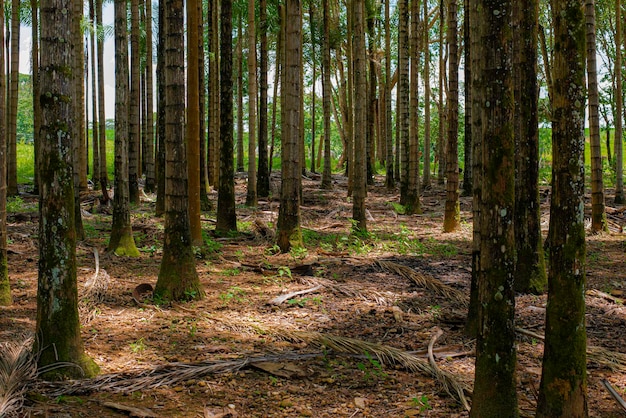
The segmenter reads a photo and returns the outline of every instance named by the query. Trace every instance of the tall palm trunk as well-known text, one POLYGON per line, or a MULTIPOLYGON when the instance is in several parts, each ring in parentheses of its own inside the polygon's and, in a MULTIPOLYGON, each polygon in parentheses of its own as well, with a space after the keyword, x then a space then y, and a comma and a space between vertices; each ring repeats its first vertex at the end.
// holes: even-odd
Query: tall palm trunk
POLYGON ((269 177, 268 154, 268 128, 267 124, 268 110, 268 45, 267 32, 268 28, 267 15, 267 0, 260 0, 260 7, 259 21, 260 29, 260 60, 259 65, 260 69, 259 80, 260 95, 259 100, 259 139, 258 143, 259 153, 258 167, 257 188, 258 196, 264 198, 269 197, 270 188, 269 177))
POLYGON ((257 86, 256 71, 257 73, 256 47, 255 0, 248 0, 248 24, 247 28, 248 36, 248 96, 249 94, 248 106, 248 176, 246 202, 246 206, 256 206, 257 202, 256 144, 257 112, 257 86))
POLYGON ((129 136, 128 140, 129 146, 128 151, 129 165, 129 198, 131 203, 135 204, 139 204, 139 180, 140 140, 140 113, 139 109, 140 99, 140 64, 139 37, 139 0, 131 0, 130 4, 131 18, 131 44, 130 90, 129 113, 129 136))
POLYGON ((87 163, 85 129, 85 113, 84 68, 84 54, 82 30, 80 23, 83 17, 83 8, 81 2, 73 2, 72 15, 72 28, 73 46, 72 50, 73 58, 73 94, 72 98, 75 118, 72 125, 72 136, 74 140, 74 155, 73 162, 74 166, 75 214, 75 231, 78 239, 82 240, 85 236, 82 220, 82 214, 80 208, 80 191, 87 191, 87 176, 86 169, 87 163))
POLYGON ((355 222, 354 229, 361 233, 367 232, 367 223, 365 206, 366 190, 366 157, 367 103, 367 61, 365 33, 365 21, 364 16, 365 0, 352 0, 353 14, 353 37, 354 80, 355 84, 354 97, 354 147, 353 182, 353 213, 352 217, 355 222))
POLYGON ((412 0, 411 5, 410 65, 410 109, 409 136, 407 194, 405 206, 407 214, 413 214, 421 212, 419 197, 420 182, 419 173, 419 67, 419 17, 420 5, 419 0, 412 0))
POLYGON ((623 204, 626 200, 624 195, 623 176, 623 115, 622 58, 622 41, 623 43, 621 0, 616 0, 615 4, 616 14, 616 23, 615 46, 616 55, 614 72, 616 79, 615 106, 615 112, 614 116, 615 124, 614 152, 616 172, 615 191, 615 204, 623 204))
POLYGON ((424 0, 423 4, 424 21, 423 28, 424 32, 423 37, 424 63, 423 75, 424 81, 424 163, 422 185, 423 189, 429 189, 431 186, 431 134, 430 130, 431 128, 430 101, 431 97, 430 70, 430 46, 428 14, 428 1, 424 0))
MULTIPOLYGON (((12 301, 8 271, 7 234, 7 221, 6 212, 7 190, 7 175, 0 175, 0 306, 7 306, 11 305, 12 301)), ((7 126, 6 107, 6 74, 2 69, 0 72, 0 168, 6 174, 7 162, 7 141, 6 130, 7 126)), ((5 23, 4 14, 4 8, 0 7, 0 46, 4 46, 4 27, 5 23)), ((5 51, 4 47, 0 47, 0 68, 4 69, 5 57, 5 51)), ((35 77, 39 78, 37 72, 35 77)), ((33 101, 38 103, 38 100, 33 101)), ((40 96, 33 96, 37 98, 40 96)))
MULTIPOLYGON (((95 4, 94 0, 89 0, 89 14, 92 27, 89 34, 90 58, 91 76, 92 123, 92 179, 94 190, 100 187, 100 166, 99 143, 98 145, 100 124, 98 118, 97 78, 96 59, 97 54, 96 49, 96 40, 95 42, 97 28, 95 20, 95 4)), ((105 121, 102 121, 102 128, 103 130, 105 121)))
POLYGON ((395 177, 393 143, 392 114, 391 79, 391 62, 392 58, 391 51, 390 8, 389 1, 385 1, 385 19, 384 23, 385 31, 385 95, 385 111, 386 139, 386 188, 390 191, 395 188, 395 177))
POLYGON ((153 89, 154 85, 153 74, 153 49, 152 44, 153 40, 152 19, 152 0, 145 0, 145 10, 146 62, 145 66, 146 102, 146 151, 143 157, 146 169, 145 171, 146 175, 144 190, 148 193, 154 192, 156 188, 155 157, 154 136, 154 98, 153 89))
MULTIPOLYGON (((98 106, 98 118, 101 122, 101 128, 99 131, 99 155, 101 160, 100 165, 100 184, 103 195, 103 199, 105 203, 109 203, 108 188, 107 156, 106 131, 105 103, 104 80, 104 41, 102 37, 98 35, 97 40, 97 52, 98 106)), ((102 0, 96 0, 96 27, 101 30, 103 22, 102 20, 103 10, 102 0)))
POLYGON ((331 126, 330 122, 331 112, 331 99, 332 97, 331 86, 330 49, 330 9, 329 0, 323 0, 323 30, 322 73, 322 89, 323 111, 324 135, 324 164, 321 188, 326 189, 332 189, 331 168, 330 139, 330 132, 331 126))
POLYGON ((19 18, 20 12, 20 0, 11 0, 11 6, 10 50, 10 61, 8 98, 7 99, 8 109, 7 134, 8 140, 7 163, 8 176, 7 183, 7 193, 10 197, 18 194, 17 169, 17 115, 19 84, 19 61, 20 29, 20 22, 19 18))
POLYGON ((397 101, 397 143, 399 148, 400 162, 400 205, 407 205, 408 201, 409 175, 409 129, 410 117, 409 102, 410 92, 409 69, 409 19, 408 0, 399 0, 397 5, 400 19, 398 26, 398 81, 397 92, 398 96, 397 101))

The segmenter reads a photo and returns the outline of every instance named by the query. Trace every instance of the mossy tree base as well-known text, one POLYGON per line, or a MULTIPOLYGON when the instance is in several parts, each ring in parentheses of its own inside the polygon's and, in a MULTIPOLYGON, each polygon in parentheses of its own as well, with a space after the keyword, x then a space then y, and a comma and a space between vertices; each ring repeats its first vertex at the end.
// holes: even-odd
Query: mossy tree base
POLYGON ((140 254, 135 244, 134 239, 132 235, 125 234, 120 237, 117 245, 113 251, 116 255, 121 256, 138 257, 140 254))

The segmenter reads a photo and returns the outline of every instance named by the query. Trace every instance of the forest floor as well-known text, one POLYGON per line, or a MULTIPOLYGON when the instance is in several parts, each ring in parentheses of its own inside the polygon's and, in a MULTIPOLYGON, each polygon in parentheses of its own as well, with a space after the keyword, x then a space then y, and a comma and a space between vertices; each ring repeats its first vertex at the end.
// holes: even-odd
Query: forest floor
MULTIPOLYGON (((86 351, 100 366, 105 378, 68 385, 33 384, 25 402, 25 411, 33 417, 345 417, 468 417, 462 404, 443 389, 428 367, 427 347, 432 344, 436 366, 470 389, 474 370, 474 341, 462 333, 470 284, 472 223, 471 198, 461 197, 461 228, 456 233, 442 234, 445 189, 437 185, 422 194, 423 214, 408 216, 397 213, 399 196, 387 192, 380 177, 366 199, 370 217, 367 236, 350 236, 352 206, 346 195, 346 178, 336 175, 332 192, 320 190, 317 178, 304 180, 302 224, 306 249, 277 255, 271 237, 278 213, 278 201, 261 201, 256 209, 245 207, 245 178, 237 176, 237 211, 240 232, 227 237, 214 237, 214 212, 203 213, 207 247, 198 252, 197 270, 206 293, 204 299, 185 304, 157 305, 141 291, 155 285, 161 259, 163 219, 154 217, 154 196, 145 196, 140 206, 133 208, 132 226, 141 257, 127 258, 105 253, 112 217, 93 204, 97 191, 84 198, 86 239, 77 248, 82 331, 86 351), (84 284, 96 276, 100 292, 89 291, 84 284), (282 301, 273 299, 301 290, 308 291, 282 301), (97 248, 100 272, 95 276, 94 252, 97 248), (422 279, 432 284, 425 288, 418 284, 422 279)), ((587 295, 588 345, 625 354, 626 308, 622 302, 626 285, 626 255, 622 227, 626 220, 621 208, 609 208, 611 232, 587 237, 587 289, 602 292, 587 295)), ((35 196, 23 194, 25 211, 9 214, 9 267, 14 305, 0 309, 0 342, 26 339, 35 330, 37 275, 37 220, 35 196)), ((533 416, 540 379, 546 296, 517 295, 516 325, 530 333, 518 335, 518 403, 523 416, 533 416)), ((600 361, 597 348, 588 365, 588 404, 592 417, 622 417, 625 413, 609 395, 601 381, 606 378, 622 397, 626 392, 626 369, 600 361)), ((548 193, 542 193, 543 230, 548 233, 548 193)))

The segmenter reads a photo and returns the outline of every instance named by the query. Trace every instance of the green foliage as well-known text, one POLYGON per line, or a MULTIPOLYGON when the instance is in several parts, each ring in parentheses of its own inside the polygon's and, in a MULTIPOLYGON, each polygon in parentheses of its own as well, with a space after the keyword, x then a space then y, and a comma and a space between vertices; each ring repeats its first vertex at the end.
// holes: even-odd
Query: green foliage
POLYGON ((35 203, 33 204, 25 202, 20 196, 15 196, 11 197, 8 197, 6 205, 6 209, 8 213, 33 212, 37 212, 37 204, 35 203))
POLYGON ((246 297, 246 292, 241 288, 237 286, 231 286, 227 291, 220 294, 219 297, 225 307, 227 305, 233 301, 238 303, 246 300, 245 295, 246 297))
POLYGON ((144 351, 146 347, 144 338, 142 337, 135 342, 130 344, 131 351, 134 353, 139 353, 144 351))
POLYGON ((427 411, 432 409, 432 407, 429 402, 428 396, 424 394, 419 397, 413 397, 411 400, 412 405, 413 405, 418 408, 419 408, 419 413, 421 414, 427 411))
POLYGON ((383 379, 388 376, 384 371, 380 362, 376 359, 369 353, 365 352, 364 354, 366 358, 367 362, 361 362, 357 363, 357 368, 364 373, 364 377, 367 382, 371 382, 374 378, 383 379))

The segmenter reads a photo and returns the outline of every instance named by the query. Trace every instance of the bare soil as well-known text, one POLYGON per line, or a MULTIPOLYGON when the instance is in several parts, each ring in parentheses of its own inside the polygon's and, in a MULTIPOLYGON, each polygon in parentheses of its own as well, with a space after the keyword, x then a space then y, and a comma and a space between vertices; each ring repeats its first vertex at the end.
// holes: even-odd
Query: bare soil
MULTIPOLYGON (((127 258, 105 253, 112 217, 96 205, 97 191, 84 197, 86 238, 77 247, 79 286, 85 350, 100 365, 103 374, 113 374, 119 381, 166 364, 188 372, 183 379, 165 381, 160 387, 118 391, 109 389, 79 391, 73 395, 51 396, 45 385, 34 385, 25 403, 25 412, 34 417, 109 417, 136 416, 187 417, 463 417, 469 414, 431 375, 407 370, 401 365, 381 362, 369 352, 346 354, 297 335, 326 335, 385 345, 426 358, 426 347, 439 328, 444 332, 434 343, 437 365, 470 386, 473 380, 473 340, 463 334, 465 308, 457 301, 417 286, 413 281, 383 269, 375 262, 383 260, 398 263, 468 294, 471 274, 471 198, 461 197, 461 228, 456 233, 442 234, 445 191, 437 185, 422 194, 423 214, 408 216, 397 213, 393 204, 400 196, 386 192, 382 178, 369 190, 367 205, 370 215, 369 236, 350 236, 351 201, 346 196, 346 179, 337 175, 332 192, 320 190, 318 179, 306 179, 301 218, 307 250, 277 255, 270 236, 278 214, 278 201, 261 201, 256 208, 245 208, 245 178, 237 178, 239 233, 226 237, 213 236, 215 213, 203 213, 203 223, 210 245, 198 253, 197 270, 205 290, 205 298, 188 304, 158 305, 133 291, 139 284, 155 284, 159 269, 163 228, 162 219, 154 217, 154 196, 147 196, 139 207, 133 209, 133 229, 141 257, 127 258), (83 284, 95 275, 94 248, 99 251, 99 278, 111 278, 98 300, 90 299, 83 284), (262 365, 245 364, 218 372, 202 372, 202 365, 263 356, 272 357, 262 365), (269 302, 277 296, 317 287, 314 291, 295 296, 277 305, 269 302)), ((0 309, 0 341, 16 341, 32 334, 35 330, 37 274, 37 213, 9 213, 9 267, 14 305, 0 309)), ((621 208, 610 208, 611 232, 587 238, 587 288, 623 298, 626 259, 621 208)), ((588 344, 625 354, 626 307, 600 296, 587 296, 588 344)), ((519 406, 524 414, 532 417, 539 385, 543 340, 520 334, 518 349, 519 406)), ((626 371, 589 361, 589 410, 592 417, 621 417, 625 414, 600 383, 606 378, 623 397, 626 392, 626 371)), ((543 336, 546 296, 521 295, 517 297, 517 326, 543 336)), ((548 223, 548 193, 542 195, 545 234, 548 223)), ((23 200, 36 206, 36 197, 23 194, 23 200)))

